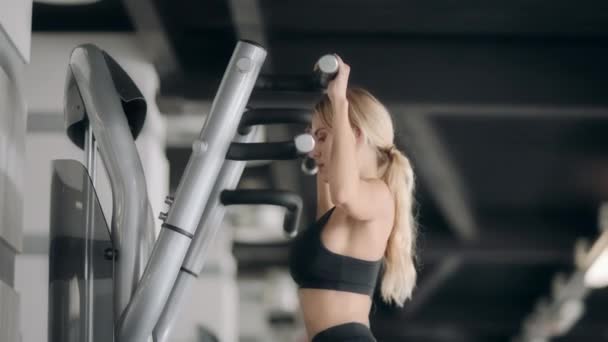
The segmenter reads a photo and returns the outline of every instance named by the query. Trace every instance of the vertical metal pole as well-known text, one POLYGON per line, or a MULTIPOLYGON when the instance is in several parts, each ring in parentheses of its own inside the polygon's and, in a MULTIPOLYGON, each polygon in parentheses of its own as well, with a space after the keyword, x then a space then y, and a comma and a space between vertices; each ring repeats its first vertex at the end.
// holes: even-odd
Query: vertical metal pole
POLYGON ((97 148, 95 139, 93 131, 88 125, 85 132, 85 144, 84 149, 86 156, 86 167, 90 177, 93 185, 95 185, 96 181, 96 156, 97 148))
MULTIPOLYGON (((201 272, 208 252, 213 242, 217 232, 221 227, 225 212, 225 208, 220 201, 220 195, 223 190, 236 188, 246 165, 246 161, 239 161, 225 160, 216 181, 185 258, 176 281, 160 318, 154 330, 155 342, 169 342, 179 314, 181 306, 186 299, 191 285, 201 272)), ((246 143, 253 141, 259 128, 255 127, 247 136, 237 134, 234 140, 235 142, 246 143)))
POLYGON ((91 180, 90 185, 87 179, 83 179, 86 194, 85 221, 84 264, 84 290, 85 294, 84 298, 83 337, 83 342, 94 342, 94 338, 95 334, 94 329, 94 287, 93 264, 94 257, 93 252, 95 214, 94 206, 95 200, 95 190, 94 188, 96 176, 96 146, 94 134, 90 126, 87 126, 85 133, 85 145, 84 147, 86 159, 86 167, 91 180))

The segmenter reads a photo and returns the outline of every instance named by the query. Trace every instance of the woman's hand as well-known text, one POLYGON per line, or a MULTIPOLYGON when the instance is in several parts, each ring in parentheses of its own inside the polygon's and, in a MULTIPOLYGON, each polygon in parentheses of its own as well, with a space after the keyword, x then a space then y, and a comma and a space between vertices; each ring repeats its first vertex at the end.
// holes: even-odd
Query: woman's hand
POLYGON ((346 93, 350 71, 350 66, 344 62, 338 55, 335 55, 338 61, 339 65, 338 72, 335 79, 328 83, 327 94, 329 98, 333 105, 342 103, 346 101, 346 93))

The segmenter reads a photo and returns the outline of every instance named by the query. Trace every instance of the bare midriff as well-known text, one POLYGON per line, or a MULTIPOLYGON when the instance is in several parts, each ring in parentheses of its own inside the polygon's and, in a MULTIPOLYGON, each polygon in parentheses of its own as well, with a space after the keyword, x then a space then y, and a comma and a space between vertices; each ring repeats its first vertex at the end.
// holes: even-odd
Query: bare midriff
POLYGON ((321 289, 314 289, 304 288, 298 290, 299 299, 305 325, 309 341, 318 333, 333 326, 353 322, 361 323, 369 327, 369 314, 372 303, 370 296, 362 294, 349 292, 321 289))

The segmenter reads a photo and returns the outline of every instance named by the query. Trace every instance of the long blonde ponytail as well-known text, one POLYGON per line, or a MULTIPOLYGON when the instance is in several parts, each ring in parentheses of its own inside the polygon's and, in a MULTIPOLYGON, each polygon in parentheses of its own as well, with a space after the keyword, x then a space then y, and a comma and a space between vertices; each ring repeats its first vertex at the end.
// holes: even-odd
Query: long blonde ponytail
POLYGON ((386 170, 382 178, 388 186, 394 198, 395 210, 394 225, 388 241, 385 253, 385 271, 382 279, 381 290, 381 296, 385 302, 402 306, 405 301, 411 297, 416 281, 417 274, 414 263, 415 259, 415 245, 417 229, 413 213, 414 174, 408 158, 393 146, 385 150, 388 161, 386 170))

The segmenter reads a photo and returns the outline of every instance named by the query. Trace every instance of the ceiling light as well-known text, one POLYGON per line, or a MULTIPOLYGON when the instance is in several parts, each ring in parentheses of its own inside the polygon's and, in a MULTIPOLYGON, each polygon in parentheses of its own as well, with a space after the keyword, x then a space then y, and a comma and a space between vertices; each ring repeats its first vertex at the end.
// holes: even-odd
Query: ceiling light
POLYGON ((589 252, 587 265, 589 265, 586 271, 584 279, 585 285, 591 288, 599 288, 608 286, 608 230, 605 230, 601 236, 597 240, 589 252))

